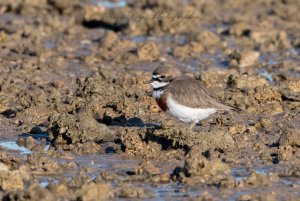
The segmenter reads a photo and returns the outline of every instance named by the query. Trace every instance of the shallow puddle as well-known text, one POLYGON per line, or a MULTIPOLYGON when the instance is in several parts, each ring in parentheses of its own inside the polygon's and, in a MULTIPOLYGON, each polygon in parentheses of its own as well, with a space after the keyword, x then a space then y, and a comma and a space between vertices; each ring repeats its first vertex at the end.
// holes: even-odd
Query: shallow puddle
POLYGON ((7 141, 5 142, 0 142, 0 146, 9 150, 16 151, 16 152, 20 152, 20 154, 31 154, 32 152, 32 151, 24 147, 20 146, 15 142, 17 141, 7 141))
MULTIPOLYGON (((148 198, 145 200, 181 200, 187 198, 195 198, 202 195, 204 192, 220 198, 219 200, 228 200, 233 201, 245 194, 255 194, 265 192, 269 188, 265 187, 261 188, 237 189, 230 192, 221 190, 215 186, 211 186, 195 185, 191 186, 180 182, 156 183, 144 181, 131 181, 130 184, 132 187, 144 189, 148 198)), ((98 176, 100 172, 112 171, 119 174, 124 178, 130 178, 129 172, 133 172, 139 163, 139 160, 126 159, 115 154, 86 154, 88 155, 76 156, 73 161, 79 165, 77 169, 66 170, 52 177, 46 176, 37 176, 41 187, 46 188, 50 183, 53 184, 58 183, 60 179, 64 178, 69 181, 78 174, 78 170, 82 169, 91 168, 93 171, 87 174, 90 179, 93 180, 98 176)), ((231 168, 231 174, 236 182, 239 182, 246 179, 253 171, 258 174, 268 175, 272 170, 272 166, 264 166, 256 168, 248 168, 244 166, 240 166, 231 168)), ((21 155, 27 154, 38 153, 30 150, 17 144, 15 141, 0 142, 0 146, 11 151, 16 152, 21 155)), ((276 186, 278 187, 286 187, 300 185, 300 179, 296 177, 281 177, 276 186)), ((66 160, 59 160, 58 163, 66 163, 66 160)), ((112 181, 112 186, 116 186, 119 184, 112 181)), ((128 200, 124 198, 118 198, 115 200, 128 200)), ((295 194, 299 191, 292 191, 291 193, 295 194)), ((49 149, 49 145, 47 145, 45 150, 49 149)))
MULTIPOLYGON (((36 151, 33 151, 23 146, 21 146, 15 141, 2 141, 4 142, 0 142, 0 146, 4 148, 9 150, 10 151, 16 152, 22 154, 31 154, 36 151)), ((44 148, 45 153, 50 148, 50 144, 46 142, 47 143, 43 144, 44 148)), ((42 135, 38 135, 35 137, 43 139, 45 137, 44 134, 40 134, 42 135)))
POLYGON ((127 5, 127 1, 125 0, 110 1, 108 0, 91 0, 91 3, 95 5, 95 6, 102 7, 109 9, 115 9, 125 7, 127 5))

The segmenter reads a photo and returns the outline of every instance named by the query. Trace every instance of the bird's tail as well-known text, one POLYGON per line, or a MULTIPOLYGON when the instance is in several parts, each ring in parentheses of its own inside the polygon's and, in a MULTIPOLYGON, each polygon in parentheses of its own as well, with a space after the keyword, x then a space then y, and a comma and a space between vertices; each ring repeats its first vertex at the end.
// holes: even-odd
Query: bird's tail
POLYGON ((240 112, 243 110, 235 106, 223 105, 222 104, 223 107, 218 109, 218 110, 223 111, 229 111, 240 112))

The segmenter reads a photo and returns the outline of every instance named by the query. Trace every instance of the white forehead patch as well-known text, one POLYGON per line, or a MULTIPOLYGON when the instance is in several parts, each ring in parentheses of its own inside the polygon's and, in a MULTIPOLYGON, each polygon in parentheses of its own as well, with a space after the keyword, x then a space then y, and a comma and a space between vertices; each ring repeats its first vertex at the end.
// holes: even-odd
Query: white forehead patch
POLYGON ((161 76, 157 75, 152 75, 152 78, 155 79, 161 76))

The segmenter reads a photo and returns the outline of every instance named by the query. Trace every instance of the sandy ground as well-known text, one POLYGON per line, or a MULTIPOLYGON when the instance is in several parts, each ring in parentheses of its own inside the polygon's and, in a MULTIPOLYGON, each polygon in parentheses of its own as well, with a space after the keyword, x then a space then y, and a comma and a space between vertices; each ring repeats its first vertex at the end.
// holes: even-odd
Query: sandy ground
POLYGON ((74 0, 17 0, 12 2, 0 0, 0 196, 4 200, 131 200, 137 199, 159 200, 300 200, 300 14, 300 2, 296 0, 258 0, 170 1, 156 0, 128 1, 126 6, 110 9, 105 9, 89 2, 74 0), (143 83, 151 77, 151 72, 161 63, 177 66, 187 75, 192 76, 208 88, 213 96, 227 104, 239 108, 243 111, 212 115, 193 131, 189 130, 189 125, 179 122, 161 111, 151 96, 151 87, 143 83))

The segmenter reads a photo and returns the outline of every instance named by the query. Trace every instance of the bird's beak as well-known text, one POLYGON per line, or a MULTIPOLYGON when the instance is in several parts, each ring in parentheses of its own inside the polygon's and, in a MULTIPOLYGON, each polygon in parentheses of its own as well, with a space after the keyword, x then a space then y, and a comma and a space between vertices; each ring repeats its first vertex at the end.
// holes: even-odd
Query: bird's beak
POLYGON ((144 84, 151 84, 153 81, 153 79, 145 81, 144 80, 144 84))

